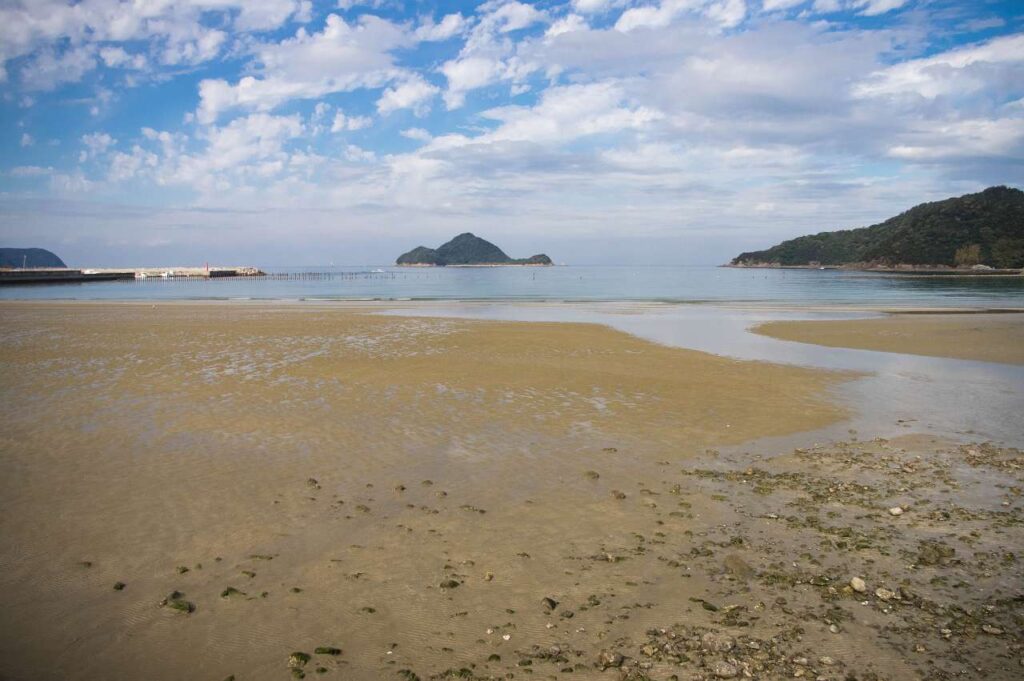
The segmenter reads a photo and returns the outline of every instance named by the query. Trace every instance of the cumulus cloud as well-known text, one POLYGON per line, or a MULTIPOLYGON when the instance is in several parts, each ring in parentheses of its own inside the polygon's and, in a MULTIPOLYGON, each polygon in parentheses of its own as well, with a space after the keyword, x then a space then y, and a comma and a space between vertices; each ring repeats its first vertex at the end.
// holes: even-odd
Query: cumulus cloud
POLYGON ((322 31, 311 34, 301 27, 293 37, 280 42, 261 45, 256 51, 256 58, 261 67, 261 76, 245 76, 234 84, 222 79, 207 79, 200 83, 200 103, 195 116, 201 123, 213 123, 222 112, 238 107, 267 111, 288 100, 317 98, 332 93, 384 85, 402 73, 395 65, 391 50, 409 43, 408 35, 400 26, 368 14, 352 24, 337 15, 329 15, 322 31))
POLYGON ((926 58, 910 60, 876 71, 854 88, 854 93, 861 97, 916 95, 928 99, 949 95, 963 96, 1003 83, 1009 85, 1009 81, 1020 77, 1024 60, 1024 35, 1012 35, 998 38, 976 45, 954 49, 926 58))
POLYGON ((364 116, 351 116, 339 111, 334 118, 330 129, 332 133, 336 133, 346 131, 354 131, 366 128, 372 125, 372 119, 364 116))
POLYGON ((35 55, 23 68, 22 79, 30 89, 47 90, 68 82, 76 82, 95 67, 97 46, 102 43, 107 52, 99 55, 108 66, 143 68, 136 54, 126 60, 112 43, 142 40, 152 43, 164 64, 194 64, 212 59, 218 55, 228 36, 224 30, 209 27, 203 19, 216 12, 236 32, 271 30, 284 25, 289 18, 309 9, 305 0, 263 0, 256 2, 241 0, 192 0, 141 2, 126 0, 82 0, 73 3, 60 0, 12 0, 0 5, 0 74, 6 74, 10 59, 35 55))
POLYGON ((468 24, 466 20, 460 12, 444 16, 440 22, 435 23, 429 17, 415 29, 414 35, 418 40, 431 42, 447 40, 463 32, 468 24))
POLYGON ((425 115, 429 108, 429 102, 440 92, 439 88, 418 76, 414 76, 396 85, 385 90, 377 102, 377 110, 382 115, 386 115, 394 111, 402 109, 412 109, 416 115, 425 115))
POLYGON ((86 134, 81 137, 81 141, 85 149, 80 152, 79 159, 80 163, 103 154, 112 146, 116 144, 116 140, 111 136, 104 132, 86 134))

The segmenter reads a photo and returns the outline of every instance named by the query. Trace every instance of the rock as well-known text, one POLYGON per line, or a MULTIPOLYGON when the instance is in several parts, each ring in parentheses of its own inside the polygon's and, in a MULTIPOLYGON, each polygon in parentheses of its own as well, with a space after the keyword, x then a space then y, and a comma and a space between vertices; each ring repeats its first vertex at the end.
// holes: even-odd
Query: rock
POLYGON ((306 480, 307 486, 313 489, 320 489, 319 481, 315 478, 311 477, 306 480))
POLYGON ((625 493, 618 490, 612 490, 611 494, 615 499, 622 500, 626 498, 626 494, 625 493))
POLYGON ((587 470, 584 475, 588 478, 594 480, 595 480, 600 478, 599 472, 592 470, 587 470))
POLYGON ((340 655, 342 651, 338 648, 329 646, 320 646, 315 649, 315 654, 322 655, 327 655, 336 656, 340 655))
POLYGON ((982 631, 988 634, 993 635, 1003 635, 1004 631, 996 627, 986 624, 981 626, 982 631))
POLYGON ((459 587, 462 583, 458 581, 453 579, 447 579, 440 583, 440 587, 443 589, 453 589, 459 587))
POLYGON ((624 660, 624 656, 617 652, 603 650, 598 657, 598 665, 602 670, 610 668, 618 668, 622 666, 624 660))
POLYGON ((739 556, 735 554, 730 554, 724 559, 723 564, 727 572, 740 579, 747 580, 755 576, 757 572, 739 556))
POLYGON ((494 573, 489 571, 485 573, 484 580, 488 582, 493 581, 494 577, 494 573))
POLYGON ((113 585, 113 589, 116 591, 121 591, 125 589, 126 585, 126 584, 120 581, 118 581, 113 585))
POLYGON ((862 593, 866 592, 867 588, 866 583, 862 578, 855 576, 850 581, 850 585, 853 590, 858 593, 862 593))
POLYGON ((705 650, 713 652, 730 652, 735 646, 735 639, 727 634, 714 632, 708 632, 703 635, 701 641, 701 647, 705 650))
POLYGON ((919 541, 919 550, 917 559, 917 563, 921 565, 935 565, 944 564, 953 558, 955 554, 955 549, 943 543, 932 540, 919 541))
POLYGON ((293 669, 301 669, 310 661, 311 657, 309 654, 302 652, 294 652, 289 656, 288 663, 288 668, 293 669))
POLYGON ((876 597, 883 601, 890 601, 896 594, 892 591, 881 587, 875 590, 876 597))
POLYGON ((169 608, 175 611, 185 614, 190 614, 196 610, 195 605, 191 602, 184 599, 184 594, 178 591, 174 591, 162 600, 161 599, 160 606, 169 608))
POLYGON ((899 516, 903 514, 904 510, 898 506, 896 506, 888 509, 889 514, 893 516, 899 516))
POLYGON ((829 631, 834 634, 838 634, 840 632, 840 628, 835 624, 831 624, 829 627, 829 631))
POLYGON ((737 667, 727 662, 719 660, 713 663, 710 669, 716 678, 735 678, 739 673, 737 667))
POLYGON ((543 597, 542 602, 548 611, 553 611, 558 606, 559 602, 554 599, 550 597, 543 597))
POLYGON ((832 666, 836 664, 836 661, 832 658, 828 656, 821 656, 818 661, 821 665, 826 666, 832 666))

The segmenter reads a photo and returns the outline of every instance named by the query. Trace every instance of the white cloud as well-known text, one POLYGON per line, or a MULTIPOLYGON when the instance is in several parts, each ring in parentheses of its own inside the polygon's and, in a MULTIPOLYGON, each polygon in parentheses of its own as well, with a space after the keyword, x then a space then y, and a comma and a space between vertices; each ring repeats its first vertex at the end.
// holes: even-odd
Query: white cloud
POLYGON ((400 134, 404 137, 419 141, 430 141, 432 138, 431 134, 427 131, 421 128, 409 128, 401 131, 400 134))
POLYGON ((577 14, 570 14, 551 24, 545 34, 545 37, 551 38, 566 33, 588 30, 589 26, 584 18, 577 14))
POLYGON ((131 54, 120 47, 109 47, 104 47, 99 50, 99 56, 107 67, 116 68, 122 67, 140 70, 145 68, 147 64, 146 56, 142 54, 131 54))
POLYGON ((442 41, 453 37, 463 32, 468 24, 466 20, 461 13, 445 15, 440 22, 435 24, 432 20, 427 19, 416 28, 414 34, 415 38, 422 41, 442 41))
POLYGON ((51 167, 29 166, 16 166, 9 171, 9 176, 21 178, 27 178, 48 176, 54 173, 54 169, 51 167))
POLYGON ((345 131, 354 131, 366 128, 372 125, 372 118, 361 116, 349 116, 339 110, 332 121, 331 132, 334 133, 345 131))
POLYGON ((84 46, 65 50, 62 54, 53 49, 46 49, 38 53, 27 63, 21 69, 22 86, 31 91, 45 91, 52 90, 65 83, 77 82, 87 73, 95 69, 97 64, 94 46, 84 46))
POLYGON ((439 88, 416 75, 399 84, 385 90, 377 102, 377 110, 382 115, 386 115, 394 111, 402 109, 412 109, 417 116, 425 115, 429 108, 429 102, 440 92, 439 88))
POLYGON ((485 86, 498 80, 504 69, 503 65, 500 61, 484 57, 468 57, 447 62, 441 67, 441 71, 445 76, 448 82, 448 88, 444 94, 445 101, 449 109, 457 108, 464 103, 466 92, 485 86))
POLYGON ((159 160, 156 154, 148 151, 135 144, 129 152, 113 152, 108 170, 108 179, 113 182, 121 182, 136 179, 141 171, 155 168, 159 160))
POLYGON ((923 122, 913 125, 910 130, 900 135, 900 143, 889 148, 888 153, 891 157, 913 161, 946 161, 974 157, 999 158, 1018 158, 1024 155, 1024 117, 991 119, 971 119, 948 122, 923 122))
POLYGON ((20 146, 23 148, 29 147, 34 145, 35 143, 33 136, 26 132, 22 134, 20 140, 20 146))
POLYGON ((595 14, 603 12, 609 9, 612 4, 611 0, 572 0, 571 6, 575 11, 586 14, 595 14))
POLYGON ((606 82, 583 85, 574 85, 550 88, 544 92, 539 103, 532 107, 501 107, 484 111, 482 116, 502 123, 497 129, 474 140, 491 142, 502 141, 525 141, 534 143, 561 142, 584 136, 643 128, 662 117, 661 113, 648 107, 627 105, 622 87, 616 84, 606 82))
POLYGON ((789 9, 805 3, 809 0, 762 0, 762 9, 767 12, 789 9))
POLYGON ((883 14, 902 7, 910 0, 856 0, 851 4, 862 11, 860 12, 867 16, 875 16, 883 14))
POLYGON ((738 25, 746 17, 747 9, 745 0, 662 0, 658 3, 628 9, 621 14, 615 25, 616 30, 625 32, 641 29, 653 29, 666 27, 685 14, 690 13, 703 15, 720 26, 728 28, 738 25))
POLYGON ((85 162, 85 161, 103 154, 112 146, 116 143, 115 139, 105 132, 99 132, 82 135, 81 140, 82 144, 87 148, 79 154, 79 162, 85 162))
MULTIPOLYGON (((97 45, 103 43, 108 50, 119 47, 108 43, 146 41, 166 64, 194 64, 217 56, 226 38, 225 27, 237 32, 272 30, 281 26, 292 16, 299 18, 309 7, 307 0, 175 0, 132 1, 128 0, 81 0, 77 2, 58 0, 13 0, 0 5, 0 81, 6 78, 6 66, 11 59, 32 55, 22 77, 28 88, 44 90, 66 82, 76 82, 92 69, 97 45), (211 15, 219 15, 221 28, 209 28, 211 15), (67 43, 66 50, 57 47, 67 43)), ((106 58, 118 63, 120 54, 107 51, 106 58)), ((136 54, 129 63, 134 68, 141 68, 136 54)))
POLYGON ((236 107, 268 111, 288 100, 317 98, 327 94, 365 88, 381 87, 403 73, 395 65, 390 51, 409 42, 409 38, 401 27, 371 15, 365 15, 351 25, 338 15, 329 15, 322 32, 310 34, 301 28, 294 36, 279 43, 262 45, 257 50, 257 62, 262 65, 261 76, 246 76, 233 85, 221 79, 205 80, 200 83, 200 104, 195 116, 201 123, 212 123, 223 112, 236 107))
POLYGON ((982 44, 954 49, 930 57, 903 62, 875 72, 852 89, 857 97, 898 96, 913 94, 929 99, 947 95, 963 96, 1010 79, 1020 79, 1024 73, 1024 35, 1012 35, 993 39, 982 44))

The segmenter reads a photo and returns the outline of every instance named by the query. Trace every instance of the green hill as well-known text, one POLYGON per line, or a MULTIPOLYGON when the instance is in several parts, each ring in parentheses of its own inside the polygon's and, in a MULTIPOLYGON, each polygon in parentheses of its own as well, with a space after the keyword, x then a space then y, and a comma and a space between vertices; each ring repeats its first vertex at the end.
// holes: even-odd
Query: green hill
POLYGON ((950 266, 982 264, 997 268, 1024 268, 1024 191, 999 185, 977 193, 919 205, 882 223, 863 228, 826 232, 791 239, 765 250, 742 253, 732 261, 732 265, 779 265, 783 266, 856 264, 890 266, 899 265, 941 265, 950 266))
POLYGON ((526 259, 512 259, 494 244, 476 236, 471 233, 463 233, 436 249, 419 246, 400 256, 395 262, 399 265, 422 265, 445 266, 473 265, 552 265, 550 258, 542 253, 526 259))
POLYGON ((0 267, 9 268, 66 268, 65 263, 55 254, 45 249, 37 248, 5 248, 0 248, 0 267))

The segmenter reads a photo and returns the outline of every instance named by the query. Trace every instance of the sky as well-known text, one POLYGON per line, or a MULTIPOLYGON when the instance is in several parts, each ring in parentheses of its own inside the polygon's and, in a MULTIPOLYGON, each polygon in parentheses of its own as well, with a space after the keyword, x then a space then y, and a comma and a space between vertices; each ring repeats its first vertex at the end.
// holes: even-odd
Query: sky
POLYGON ((1024 186, 1024 3, 1019 0, 612 0, 445 2, 266 0, 0 0, 0 245, 49 248, 73 266, 384 264, 415 245, 437 246, 460 232, 473 231, 519 258, 540 252, 567 264, 715 264, 800 234, 874 224, 919 203, 1002 185, 1024 186))

